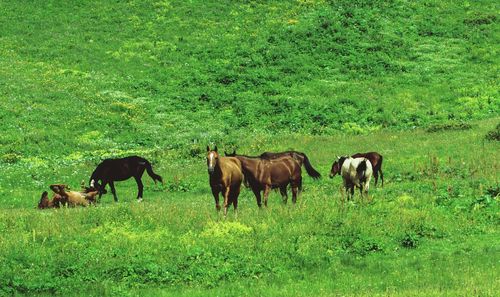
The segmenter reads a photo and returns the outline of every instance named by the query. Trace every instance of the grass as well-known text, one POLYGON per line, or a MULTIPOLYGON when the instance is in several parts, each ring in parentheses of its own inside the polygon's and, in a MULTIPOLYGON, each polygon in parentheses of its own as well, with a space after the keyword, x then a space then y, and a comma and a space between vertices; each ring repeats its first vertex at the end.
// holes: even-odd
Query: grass
MULTIPOLYGON (((13 193, 12 209, 1 209, 3 286, 7 292, 76 293, 77 288, 82 294, 192 296, 204 294, 228 296, 238 294, 253 296, 268 294, 279 296, 292 293, 301 296, 314 292, 320 296, 339 295, 367 295, 402 296, 475 294, 493 296, 498 289, 496 262, 498 262, 498 197, 485 198, 487 188, 496 186, 498 175, 495 163, 476 159, 473 153, 479 151, 484 155, 498 156, 498 143, 481 141, 485 132, 494 127, 495 120, 479 122, 472 130, 429 133, 419 129, 413 132, 381 132, 368 136, 295 136, 267 139, 265 144, 280 149, 293 148, 301 138, 301 147, 309 153, 314 166, 326 175, 334 155, 373 146, 384 152, 386 180, 384 188, 372 188, 370 202, 360 200, 341 206, 340 179, 315 181, 307 177, 298 205, 282 206, 277 192, 271 195, 269 209, 258 210, 253 195, 247 190, 240 196, 240 210, 237 217, 231 211, 226 220, 216 214, 208 186, 204 160, 196 160, 184 166, 185 172, 174 173, 164 161, 155 168, 165 176, 168 186, 177 183, 185 186, 157 188, 148 180, 145 202, 140 205, 134 201, 135 187, 132 182, 119 183, 117 189, 121 202, 113 203, 109 195, 105 195, 100 207, 41 211, 33 209, 40 194, 34 191, 29 200, 13 193), (247 286, 253 289, 241 291, 247 286)), ((257 139, 248 139, 247 147, 251 148, 259 144, 257 139)))
POLYGON ((494 296, 499 289, 498 142, 484 139, 498 130, 500 103, 498 89, 498 4, 494 1, 382 1, 306 0, 290 1, 170 1, 111 2, 9 1, 0 2, 0 172, 0 295, 108 295, 197 296, 201 295, 348 296, 494 296), (226 220, 216 214, 207 179, 204 151, 207 144, 247 154, 293 149, 306 152, 313 165, 326 177, 335 156, 363 151, 377 151, 384 155, 385 187, 372 188, 370 200, 341 204, 341 179, 314 181, 306 176, 304 190, 297 205, 281 205, 278 193, 271 194, 269 209, 258 210, 252 193, 242 191, 238 216, 231 212, 226 220), (118 204, 107 194, 98 207, 41 211, 33 209, 49 184, 63 182, 77 188, 102 159, 133 154, 145 156, 166 182, 157 186, 145 175, 145 203, 135 203, 136 187, 133 181, 117 183, 118 204))

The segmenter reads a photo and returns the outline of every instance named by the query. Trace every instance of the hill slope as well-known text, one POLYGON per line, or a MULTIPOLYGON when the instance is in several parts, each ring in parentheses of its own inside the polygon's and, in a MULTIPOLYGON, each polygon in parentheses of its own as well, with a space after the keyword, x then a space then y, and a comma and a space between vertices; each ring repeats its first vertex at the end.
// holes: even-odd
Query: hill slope
POLYGON ((322 1, 148 1, 73 3, 61 4, 57 1, 35 1, 28 5, 13 1, 2 2, 0 60, 1 93, 0 98, 0 116, 2 129, 0 153, 3 161, 11 162, 32 156, 47 158, 85 151, 98 158, 113 148, 115 153, 138 151, 144 154, 172 149, 189 149, 192 143, 218 142, 230 144, 247 133, 254 134, 285 132, 298 132, 302 134, 329 134, 336 130, 356 133, 384 128, 407 128, 451 120, 466 120, 496 116, 499 110, 497 60, 498 29, 496 13, 499 8, 495 1, 452 2, 444 1, 383 1, 322 1))

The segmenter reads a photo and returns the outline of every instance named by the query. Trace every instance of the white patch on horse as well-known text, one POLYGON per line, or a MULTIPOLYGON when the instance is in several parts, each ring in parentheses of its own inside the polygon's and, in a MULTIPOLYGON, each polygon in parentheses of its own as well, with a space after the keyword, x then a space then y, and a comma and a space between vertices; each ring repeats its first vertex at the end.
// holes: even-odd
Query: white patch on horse
POLYGON ((359 188, 361 192, 367 194, 369 189, 369 185, 373 171, 372 166, 369 160, 365 158, 354 158, 348 157, 343 163, 341 169, 341 174, 343 181, 344 186, 348 192, 348 198, 349 196, 349 191, 352 196, 355 187, 359 188), (358 172, 358 168, 363 162, 366 166, 366 168, 360 172, 358 172))

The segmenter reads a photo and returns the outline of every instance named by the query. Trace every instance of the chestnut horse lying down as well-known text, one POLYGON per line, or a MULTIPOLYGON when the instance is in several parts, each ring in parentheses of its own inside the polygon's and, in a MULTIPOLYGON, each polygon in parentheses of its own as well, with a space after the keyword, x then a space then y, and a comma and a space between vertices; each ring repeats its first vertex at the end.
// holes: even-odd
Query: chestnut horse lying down
POLYGON ((219 193, 222 193, 224 198, 224 215, 226 216, 228 207, 233 203, 234 210, 237 211, 238 198, 243 177, 241 163, 237 158, 231 157, 220 157, 217 151, 217 145, 212 151, 208 145, 207 148, 207 164, 209 176, 209 181, 216 205, 216 209, 219 211, 221 207, 219 203, 219 193))
POLYGON ((50 201, 48 197, 48 193, 44 191, 38 206, 39 209, 50 208, 58 208, 62 205, 66 205, 70 207, 81 206, 87 206, 90 204, 95 204, 97 196, 99 192, 95 189, 91 188, 85 188, 83 192, 72 191, 66 190, 70 188, 63 184, 53 184, 48 187, 55 193, 50 201))

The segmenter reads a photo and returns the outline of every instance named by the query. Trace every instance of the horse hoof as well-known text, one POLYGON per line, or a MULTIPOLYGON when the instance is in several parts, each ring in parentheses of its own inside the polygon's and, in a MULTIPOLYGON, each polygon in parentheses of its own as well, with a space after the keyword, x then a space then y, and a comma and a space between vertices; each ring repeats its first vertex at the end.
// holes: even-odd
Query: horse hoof
POLYGON ((143 201, 142 197, 141 199, 140 197, 137 201, 138 203, 139 201, 139 203, 143 201))

